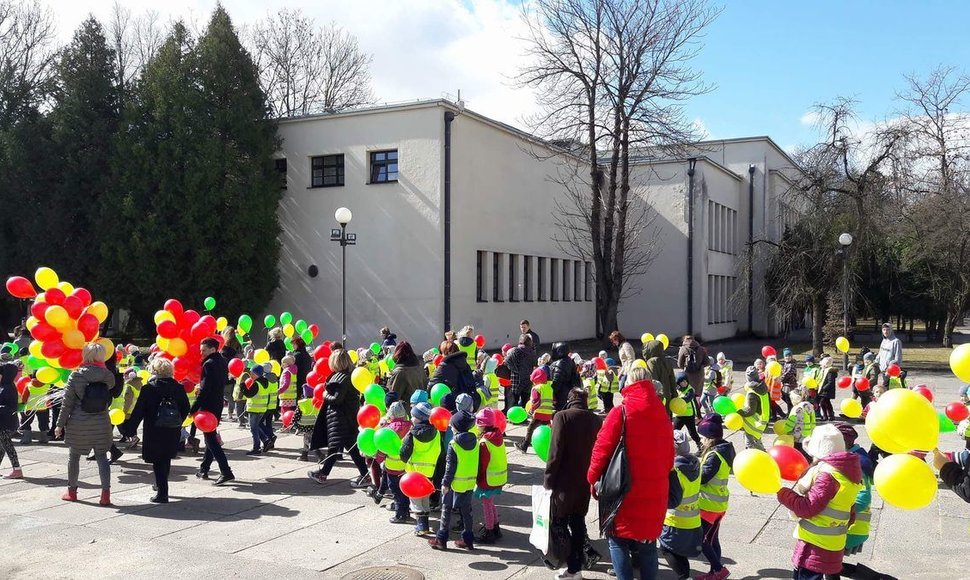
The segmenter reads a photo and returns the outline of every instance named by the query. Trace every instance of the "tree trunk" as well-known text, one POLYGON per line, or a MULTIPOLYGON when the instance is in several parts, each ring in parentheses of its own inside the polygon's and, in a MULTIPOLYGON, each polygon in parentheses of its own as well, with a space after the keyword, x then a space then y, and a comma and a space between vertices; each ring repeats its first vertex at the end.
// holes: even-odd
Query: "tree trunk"
POLYGON ((944 325, 942 339, 942 346, 946 348, 952 348, 953 344, 952 341, 952 337, 957 321, 961 314, 961 313, 954 314, 948 311, 944 325))
POLYGON ((823 352, 823 345, 825 318, 825 295, 816 295, 812 301, 812 347, 813 353, 817 358, 823 352))

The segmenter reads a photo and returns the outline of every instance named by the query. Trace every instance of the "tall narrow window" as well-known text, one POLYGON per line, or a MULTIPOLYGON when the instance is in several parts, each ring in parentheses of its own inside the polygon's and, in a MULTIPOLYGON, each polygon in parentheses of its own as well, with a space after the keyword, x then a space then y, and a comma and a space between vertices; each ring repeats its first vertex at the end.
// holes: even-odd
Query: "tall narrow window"
POLYGON ((550 258, 550 277, 551 283, 550 300, 557 303, 560 299, 560 260, 555 258, 550 258))
POLYGON ((562 301, 571 301, 571 292, 570 275, 571 271, 570 264, 570 260, 561 259, 562 277, 562 301))
POLYGON ((279 158, 274 161, 275 165, 275 169, 280 179, 280 188, 284 190, 287 189, 287 158, 279 158))
POLYGON ((585 294, 585 300, 589 302, 593 301, 594 297, 593 282, 593 273, 592 262, 585 262, 585 281, 586 285, 585 294))
POLYGON ((487 302, 486 266, 487 252, 483 251, 476 251, 476 261, 477 287, 476 296, 477 302, 487 302))
POLYGON ((398 150, 388 150, 386 151, 375 151, 370 153, 370 183, 379 183, 396 182, 398 179, 398 150))
POLYGON ((537 278, 538 284, 537 291, 538 301, 543 302, 547 301, 547 282, 548 274, 546 265, 547 259, 543 257, 537 257, 537 278))
POLYGON ((534 258, 531 256, 524 256, 523 260, 523 300, 526 302, 532 302, 534 294, 532 286, 532 265, 534 258))
POLYGON ((573 299, 576 301, 582 301, 582 262, 578 261, 573 261, 573 299))
POLYGON ((518 302, 520 297, 519 286, 519 275, 518 271, 519 267, 519 260, 520 256, 517 254, 508 254, 508 300, 511 302, 518 302))
POLYGON ((493 253, 492 271, 493 275, 492 285, 493 287, 493 302, 504 302, 503 289, 501 282, 502 278, 502 261, 503 254, 497 253, 493 253))

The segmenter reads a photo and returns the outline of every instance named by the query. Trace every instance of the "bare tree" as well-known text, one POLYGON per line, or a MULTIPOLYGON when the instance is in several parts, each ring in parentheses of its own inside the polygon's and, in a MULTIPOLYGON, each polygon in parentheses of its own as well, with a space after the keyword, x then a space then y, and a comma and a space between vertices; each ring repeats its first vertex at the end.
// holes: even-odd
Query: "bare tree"
POLYGON ((48 98, 53 87, 54 65, 56 59, 54 18, 51 11, 41 7, 39 1, 27 2, 12 0, 0 0, 0 127, 7 126, 10 120, 25 109, 39 106, 48 98))
POLYGON ((369 69, 372 57, 360 50, 355 36, 332 23, 318 28, 312 18, 305 16, 302 11, 284 8, 256 23, 248 35, 253 55, 261 74, 261 83, 276 116, 281 117, 304 115, 324 111, 335 111, 355 107, 373 102, 369 69))
POLYGON ((130 10, 116 1, 113 6, 108 29, 109 40, 115 51, 117 83, 123 95, 131 90, 135 81, 149 61, 154 57, 164 41, 162 28, 157 11, 150 10, 133 18, 130 10))
POLYGON ((655 215, 645 200, 630 194, 636 180, 631 177, 631 165, 658 157, 675 155, 696 139, 695 127, 684 118, 682 102, 709 89, 688 65, 697 51, 700 34, 719 13, 703 0, 538 0, 524 6, 524 17, 529 29, 531 63, 519 73, 519 84, 536 89, 542 111, 529 121, 537 135, 558 143, 569 143, 582 160, 576 163, 574 174, 563 181, 569 193, 558 207, 559 245, 566 253, 594 263, 597 288, 597 336, 616 328, 621 301, 637 290, 627 280, 646 272, 657 250, 657 234, 651 226, 655 215))

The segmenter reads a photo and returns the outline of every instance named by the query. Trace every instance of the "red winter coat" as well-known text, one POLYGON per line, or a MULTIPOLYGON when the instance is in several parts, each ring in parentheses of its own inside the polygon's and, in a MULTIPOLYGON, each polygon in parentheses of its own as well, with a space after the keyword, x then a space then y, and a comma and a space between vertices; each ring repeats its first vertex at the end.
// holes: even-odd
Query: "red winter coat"
POLYGON ((616 517, 613 537, 643 541, 654 541, 660 536, 666 511, 669 487, 668 477, 674 463, 673 431, 670 420, 652 382, 647 380, 625 386, 622 404, 610 411, 599 433, 593 449, 587 480, 591 485, 597 482, 609 464, 619 440, 623 423, 622 408, 626 410, 626 444, 632 483, 616 517))

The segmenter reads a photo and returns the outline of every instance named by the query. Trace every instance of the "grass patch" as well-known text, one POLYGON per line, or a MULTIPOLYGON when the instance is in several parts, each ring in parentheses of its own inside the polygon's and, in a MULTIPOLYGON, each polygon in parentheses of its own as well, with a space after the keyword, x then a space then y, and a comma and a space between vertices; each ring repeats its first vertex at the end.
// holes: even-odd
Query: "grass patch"
MULTIPOLYGON (((952 349, 933 344, 907 343, 903 342, 903 367, 913 364, 948 364, 952 349)), ((783 343, 781 340, 775 339, 775 343, 782 344, 778 347, 779 353, 783 347, 790 348, 797 358, 812 353, 812 346, 810 342, 783 343)), ((829 346, 825 346, 825 352, 837 359, 842 359, 842 353, 829 346)), ((850 360, 854 361, 861 347, 849 349, 850 360)), ((878 356, 878 343, 868 347, 878 356)))

